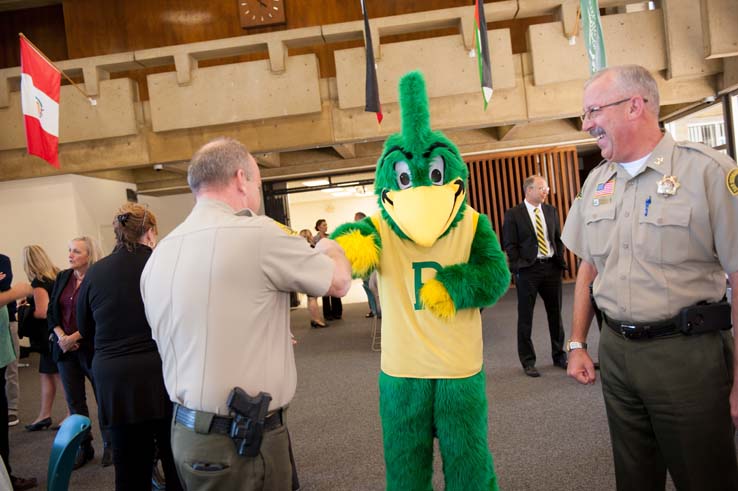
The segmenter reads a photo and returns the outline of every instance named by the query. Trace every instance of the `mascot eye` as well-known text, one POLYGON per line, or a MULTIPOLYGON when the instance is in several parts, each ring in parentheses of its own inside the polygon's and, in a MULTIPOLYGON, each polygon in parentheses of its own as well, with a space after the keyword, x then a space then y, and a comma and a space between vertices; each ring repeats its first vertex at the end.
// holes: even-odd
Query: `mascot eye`
POLYGON ((399 188, 402 190, 406 189, 412 186, 412 179, 410 169, 408 163, 404 161, 400 161, 395 164, 395 171, 399 188))
POLYGON ((429 177, 433 185, 442 185, 444 180, 444 176, 445 164, 443 157, 437 156, 430 162, 429 171, 429 177))

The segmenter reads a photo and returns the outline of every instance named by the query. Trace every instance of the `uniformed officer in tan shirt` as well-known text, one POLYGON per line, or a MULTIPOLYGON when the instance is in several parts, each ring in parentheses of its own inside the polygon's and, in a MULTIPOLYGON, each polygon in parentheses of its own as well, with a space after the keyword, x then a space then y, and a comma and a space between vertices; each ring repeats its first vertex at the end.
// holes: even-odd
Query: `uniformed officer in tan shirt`
MULTIPOLYGON (((738 475, 734 438, 734 423, 738 421, 738 391, 734 385, 734 341, 728 330, 714 330, 700 334, 683 335, 678 315, 682 309, 703 302, 720 302, 726 293, 725 272, 733 285, 738 284, 738 169, 731 159, 701 144, 676 144, 669 134, 663 134, 658 125, 659 97, 656 82, 643 67, 632 65, 608 68, 594 75, 584 87, 583 129, 595 137, 605 161, 590 173, 569 213, 562 235, 563 243, 581 259, 575 291, 568 374, 584 385, 595 383, 595 371, 585 343, 593 313, 588 290, 591 282, 596 303, 606 317, 600 340, 599 362, 619 490, 663 490, 667 468, 678 490, 738 489, 738 475)), ((733 288, 732 324, 738 320, 738 289, 733 288)), ((723 318, 728 327, 730 318, 727 306, 723 318)), ((710 330, 723 324, 713 322, 710 330)))
POLYGON ((172 446, 178 472, 187 489, 239 490, 243 489, 292 490, 290 451, 284 411, 296 391, 296 370, 289 326, 290 291, 300 291, 316 297, 324 295, 345 296, 351 283, 350 266, 340 246, 325 238, 312 250, 301 237, 287 233, 277 222, 254 213, 260 206, 260 174, 255 160, 238 141, 222 137, 203 146, 192 158, 187 180, 197 200, 189 217, 158 244, 142 273, 141 289, 148 320, 161 356, 166 388, 175 406, 172 446), (263 391, 271 395, 258 457, 238 456, 234 442, 228 435, 231 419, 226 401, 233 387, 239 387, 252 397, 263 391))

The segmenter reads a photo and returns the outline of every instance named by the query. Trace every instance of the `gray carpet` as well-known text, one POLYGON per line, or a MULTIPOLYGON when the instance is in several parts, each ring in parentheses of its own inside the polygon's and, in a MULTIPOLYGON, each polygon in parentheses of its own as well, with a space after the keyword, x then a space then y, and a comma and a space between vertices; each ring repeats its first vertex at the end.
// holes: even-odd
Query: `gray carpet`
MULTIPOLYGON (((484 354, 488 385, 490 431, 489 438, 501 490, 614 490, 614 474, 608 433, 600 385, 585 387, 566 377, 564 371, 552 365, 544 309, 541 301, 537 303, 534 324, 534 338, 541 377, 534 380, 524 375, 517 359, 516 342, 516 293, 512 289, 497 305, 484 311, 484 354)), ((380 354, 370 350, 371 321, 364 318, 366 304, 346 305, 343 320, 334 322, 328 329, 310 329, 307 312, 303 309, 292 311, 292 325, 298 344, 295 348, 298 371, 298 390, 287 415, 303 491, 366 490, 384 490, 384 468, 378 406, 377 378, 380 354)), ((38 410, 39 387, 36 355, 31 355, 31 367, 21 369, 22 396, 20 425, 11 428, 11 461, 16 475, 37 477, 44 489, 49 452, 54 431, 27 433, 22 425, 32 421, 38 410)), ((98 452, 93 462, 73 473, 70 490, 113 490, 114 469, 100 467, 101 440, 95 424, 95 447, 98 452)), ((564 324, 569 335, 573 285, 564 285, 564 324)), ((434 489, 443 489, 441 463, 436 449, 434 489)), ((62 394, 58 394, 53 417, 57 422, 64 414, 62 394)), ((595 326, 589 335, 590 352, 597 353, 598 332, 595 326)))

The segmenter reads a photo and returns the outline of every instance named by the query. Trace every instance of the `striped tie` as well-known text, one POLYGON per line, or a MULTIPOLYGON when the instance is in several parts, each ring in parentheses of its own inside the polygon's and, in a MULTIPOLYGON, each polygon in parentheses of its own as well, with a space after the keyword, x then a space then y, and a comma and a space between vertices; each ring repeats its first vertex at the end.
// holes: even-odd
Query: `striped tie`
POLYGON ((548 256, 549 251, 547 245, 539 209, 534 207, 535 221, 535 225, 538 245, 539 251, 542 256, 548 256))

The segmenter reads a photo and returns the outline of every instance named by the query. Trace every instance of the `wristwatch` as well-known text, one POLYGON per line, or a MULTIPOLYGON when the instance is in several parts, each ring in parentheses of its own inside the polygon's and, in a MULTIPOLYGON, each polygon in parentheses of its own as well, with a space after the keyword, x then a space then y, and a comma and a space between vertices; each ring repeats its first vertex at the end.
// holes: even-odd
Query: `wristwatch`
POLYGON ((565 348, 567 352, 570 352, 577 349, 585 349, 586 351, 587 346, 587 342, 582 342, 569 340, 566 344, 565 348))

